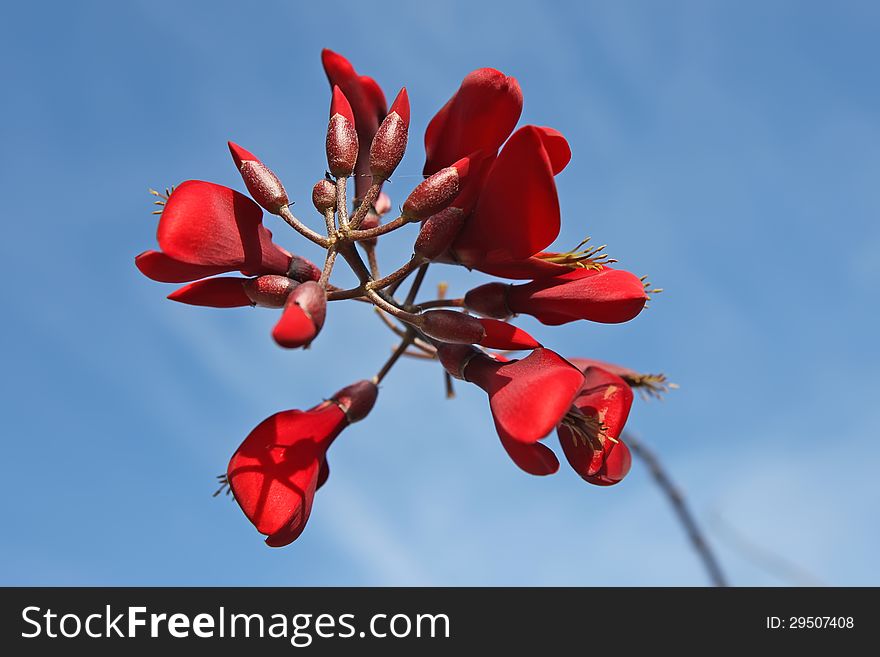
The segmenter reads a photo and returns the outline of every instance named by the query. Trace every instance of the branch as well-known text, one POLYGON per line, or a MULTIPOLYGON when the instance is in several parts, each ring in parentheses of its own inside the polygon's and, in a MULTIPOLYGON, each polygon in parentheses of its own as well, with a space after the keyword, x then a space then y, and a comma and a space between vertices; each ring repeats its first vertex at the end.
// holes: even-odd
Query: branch
POLYGON ((727 582, 716 557, 713 553, 682 495, 670 478, 657 457, 642 441, 629 432, 624 432, 622 436, 623 441, 631 448, 632 452, 646 463, 655 481, 670 502, 692 545, 701 559, 713 586, 722 587, 728 586, 727 582))

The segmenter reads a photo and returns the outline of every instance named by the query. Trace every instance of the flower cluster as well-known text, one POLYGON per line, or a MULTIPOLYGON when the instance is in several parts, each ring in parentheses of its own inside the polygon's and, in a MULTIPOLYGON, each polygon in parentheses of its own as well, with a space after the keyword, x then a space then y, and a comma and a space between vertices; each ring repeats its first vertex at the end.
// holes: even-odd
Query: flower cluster
POLYGON ((222 482, 270 546, 288 545, 304 530, 316 492, 328 478, 327 449, 345 427, 367 416, 376 401, 379 384, 402 355, 440 361, 450 390, 454 379, 470 382, 485 391, 501 445, 516 465, 535 476, 556 473, 560 461, 543 440, 555 431, 570 467, 586 481, 603 487, 622 481, 631 466, 630 451, 620 437, 637 388, 654 396, 669 387, 662 375, 646 375, 600 361, 561 357, 510 320, 526 314, 549 326, 584 320, 606 323, 623 323, 640 314, 653 290, 639 276, 615 267, 601 249, 576 247, 572 252, 546 251, 559 235, 562 216, 554 179, 572 158, 568 142, 556 129, 531 125, 517 128, 524 100, 517 80, 489 67, 471 72, 426 127, 424 178, 403 201, 399 217, 383 220, 393 205, 382 189, 403 158, 408 139, 411 106, 403 88, 388 107, 383 91, 372 78, 358 74, 344 57, 325 49, 321 58, 332 90, 326 140, 327 172, 313 187, 312 201, 326 228, 319 233, 294 215, 283 183, 255 154, 230 141, 231 157, 250 196, 210 182, 189 180, 159 196, 158 248, 136 256, 136 265, 148 278, 165 283, 186 283, 167 297, 181 303, 222 308, 256 306, 281 310, 271 334, 277 345, 290 349, 309 347, 323 329, 328 303, 349 299, 372 304, 400 343, 373 379, 351 384, 311 409, 281 411, 258 424, 233 454, 222 482), (447 298, 443 286, 435 299, 417 300, 430 263, 461 266, 503 279, 475 287, 459 298, 447 298), (413 223, 419 226, 408 261, 383 277, 375 254, 379 237, 413 223), (263 211, 277 216, 326 253, 322 267, 277 245, 263 222, 263 211), (344 290, 329 282, 337 259, 345 260, 360 284, 344 290), (397 291, 411 275, 414 279, 405 296, 397 291), (349 177, 354 179, 352 205, 347 202, 349 177))

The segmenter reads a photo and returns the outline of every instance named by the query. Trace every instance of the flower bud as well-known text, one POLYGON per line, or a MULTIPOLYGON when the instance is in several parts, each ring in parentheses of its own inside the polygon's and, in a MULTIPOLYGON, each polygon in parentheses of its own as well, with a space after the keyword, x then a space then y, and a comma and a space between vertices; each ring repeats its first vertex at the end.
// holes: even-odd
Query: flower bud
POLYGON ((509 310, 507 298, 510 285, 497 282, 482 285, 467 292, 464 298, 464 304, 466 308, 483 316, 503 320, 514 314, 509 310))
POLYGON ((465 313, 449 310, 431 310, 418 315, 418 327, 428 336, 446 343, 467 344, 477 344, 485 337, 485 330, 477 319, 465 313))
POLYGON ((402 209, 403 215, 412 220, 421 220, 437 213, 449 206, 456 198, 468 173, 470 160, 465 157, 433 174, 418 185, 405 201, 402 209))
POLYGON ((167 298, 174 301, 191 305, 221 308, 243 307, 253 305, 253 302, 245 292, 244 288, 251 280, 235 277, 216 277, 196 281, 174 291, 167 298))
POLYGON ((356 132, 354 115, 351 106, 339 87, 334 86, 333 91, 326 142, 326 150, 329 169, 332 175, 338 178, 350 177, 354 169, 358 154, 358 137, 356 132))
POLYGON ((469 345, 457 344, 442 344, 437 346, 437 355, 443 367, 449 374, 455 378, 465 380, 465 370, 470 362, 476 357, 483 356, 481 351, 469 345))
POLYGON ((244 281, 243 288, 245 293, 254 305, 263 307, 276 308, 283 308, 291 291, 297 287, 299 283, 286 276, 274 275, 266 275, 244 281))
POLYGON ((379 127, 372 141, 370 152, 370 169, 375 182, 389 178, 400 162, 404 154, 407 143, 410 112, 408 96, 405 87, 399 93, 392 105, 387 115, 379 127))
POLYGON ((257 158, 253 154, 229 140, 228 146, 236 165, 251 196, 258 204, 271 213, 277 214, 280 208, 289 204, 288 196, 282 184, 276 175, 257 158))
POLYGON ((532 336, 525 331, 509 323, 493 319, 478 319, 484 330, 486 336, 478 343, 483 347, 506 350, 532 350, 542 346, 532 336))
POLYGON ((321 330, 326 316, 326 294, 324 288, 314 281, 308 281, 299 285, 289 294, 281 317, 273 330, 272 336, 280 346, 290 348, 307 347, 321 330))
POLYGON ((391 200, 389 196, 381 191, 374 205, 375 212, 381 216, 387 214, 392 209, 392 205, 391 200))
POLYGON ((336 186, 330 181, 325 178, 317 182, 313 188, 312 195, 312 200, 315 207, 318 211, 323 214, 330 210, 335 208, 337 197, 336 186))
POLYGON ((461 208, 449 207, 431 216, 424 222, 414 245, 414 253, 430 260, 434 260, 446 252, 455 240, 464 223, 465 215, 461 208))
POLYGON ((338 391, 331 398, 342 410, 345 414, 349 423, 353 423, 365 418, 374 406, 378 392, 378 386, 371 381, 361 380, 338 391))
POLYGON ((315 281, 319 280, 322 272, 316 265, 309 260, 301 256, 292 255, 286 276, 298 282, 315 281))

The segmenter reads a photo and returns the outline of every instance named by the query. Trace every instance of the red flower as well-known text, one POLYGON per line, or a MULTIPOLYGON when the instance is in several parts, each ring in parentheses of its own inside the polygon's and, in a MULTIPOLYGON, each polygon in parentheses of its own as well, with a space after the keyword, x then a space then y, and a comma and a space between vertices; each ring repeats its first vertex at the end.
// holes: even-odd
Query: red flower
POLYGON ((272 336, 279 345, 286 348, 308 347, 320 331, 325 321, 327 301, 325 289, 318 283, 314 281, 305 281, 290 292, 287 298, 282 315, 273 330, 272 336))
POLYGON ((473 71, 464 78, 459 89, 431 120, 425 132, 426 163, 423 171, 425 175, 430 175, 477 151, 486 151, 494 154, 511 133, 520 116, 523 102, 522 92, 516 79, 491 68, 484 68, 473 71))
POLYGON ((370 147, 380 124, 387 113, 387 103, 383 92, 373 78, 357 74, 350 62, 342 56, 326 48, 322 52, 322 63, 331 87, 338 86, 351 106, 354 116, 359 148, 355 170, 355 199, 363 198, 370 183, 370 147))
POLYGON ((471 347, 445 346, 438 347, 438 354, 446 370, 452 375, 476 384, 488 394, 496 430, 503 445, 517 465, 531 474, 551 474, 559 467, 553 452, 538 442, 562 421, 584 381, 582 373, 554 352, 544 348, 538 348, 521 360, 498 361, 471 347))
POLYGON ((560 443, 571 466, 581 477, 590 483, 605 486, 616 484, 625 477, 631 467, 631 456, 628 448, 620 438, 633 401, 633 392, 622 378, 598 367, 588 367, 585 372, 584 385, 574 401, 574 411, 567 415, 557 430, 560 443))
POLYGON ((198 279, 220 273, 236 271, 254 275, 265 274, 286 274, 291 263, 291 255, 273 242, 271 232, 262 226, 262 209, 249 198, 229 188, 204 181, 186 181, 173 191, 163 209, 158 227, 157 236, 161 252, 147 251, 136 258, 137 267, 148 277, 164 282, 181 282, 198 279))
POLYGON ((290 544, 302 533, 310 514, 315 492, 326 480, 329 472, 326 459, 327 449, 346 426, 365 417, 373 406, 379 389, 370 381, 361 381, 338 392, 330 399, 306 411, 292 410, 276 413, 258 425, 246 438, 229 461, 227 479, 237 502, 260 533, 267 535, 266 545, 278 547, 290 544))
POLYGON ((168 299, 192 305, 225 308, 231 307, 260 306, 274 308, 282 308, 289 294, 299 283, 286 276, 274 275, 267 275, 254 278, 219 277, 196 281, 176 290, 168 295, 168 299))
POLYGON ((558 325, 581 319, 604 323, 619 323, 628 321, 638 315, 648 299, 642 280, 628 272, 603 266, 602 270, 584 269, 574 269, 558 276, 536 280, 526 284, 518 285, 491 283, 480 286, 468 292, 464 299, 466 307, 481 314, 502 319, 511 314, 529 314, 548 325, 558 325))

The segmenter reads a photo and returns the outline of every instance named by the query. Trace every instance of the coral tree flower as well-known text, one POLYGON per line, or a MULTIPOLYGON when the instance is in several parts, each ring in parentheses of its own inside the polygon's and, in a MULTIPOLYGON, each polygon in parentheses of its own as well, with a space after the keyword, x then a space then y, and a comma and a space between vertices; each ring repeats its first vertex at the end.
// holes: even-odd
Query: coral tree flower
POLYGON ((471 347, 443 345, 437 349, 441 362, 450 374, 475 384, 487 393, 496 430, 505 449, 517 465, 529 473, 544 475, 557 471, 558 461, 550 449, 537 442, 556 427, 569 410, 584 381, 583 373, 550 349, 538 348, 521 360, 499 361, 471 347))
POLYGON ((579 320, 586 320, 604 323, 619 323, 629 321, 640 313, 649 297, 641 279, 629 272, 604 266, 600 270, 586 269, 573 269, 561 275, 537 280, 521 285, 511 285, 500 283, 489 283, 470 290, 465 297, 465 307, 487 316, 502 319, 511 314, 527 314, 533 316, 546 325, 557 325, 579 320))
POLYGON ((325 481, 329 472, 326 457, 327 449, 346 426, 365 417, 374 405, 379 389, 370 381, 361 381, 339 391, 328 400, 306 411, 290 410, 274 414, 254 428, 233 455, 228 466, 227 479, 236 500, 247 517, 266 538, 267 546, 278 547, 288 545, 301 534, 310 515, 315 492, 325 481))
POLYGON ((321 56, 324 69, 331 87, 338 87, 350 104, 354 117, 359 146, 355 170, 355 199, 363 199, 370 184, 370 150, 373 139, 380 125, 387 113, 387 103, 384 93, 374 79, 363 75, 358 75, 351 63, 344 57, 328 49, 324 49, 321 56))
POLYGON ((633 400, 632 390, 621 377, 598 367, 588 367, 584 374, 584 383, 574 402, 574 411, 567 415, 557 430, 559 440, 570 466, 587 482, 603 486, 613 485, 621 481, 629 471, 631 464, 631 453, 620 437, 629 414, 633 400))
POLYGON ((163 282, 186 282, 225 272, 239 271, 251 275, 287 273, 291 263, 291 255, 273 242, 271 232, 262 225, 262 209, 252 200, 230 188, 208 182, 191 180, 183 183, 171 193, 161 215, 157 232, 158 241, 161 251, 148 251, 137 256, 136 265, 148 277, 163 282))

